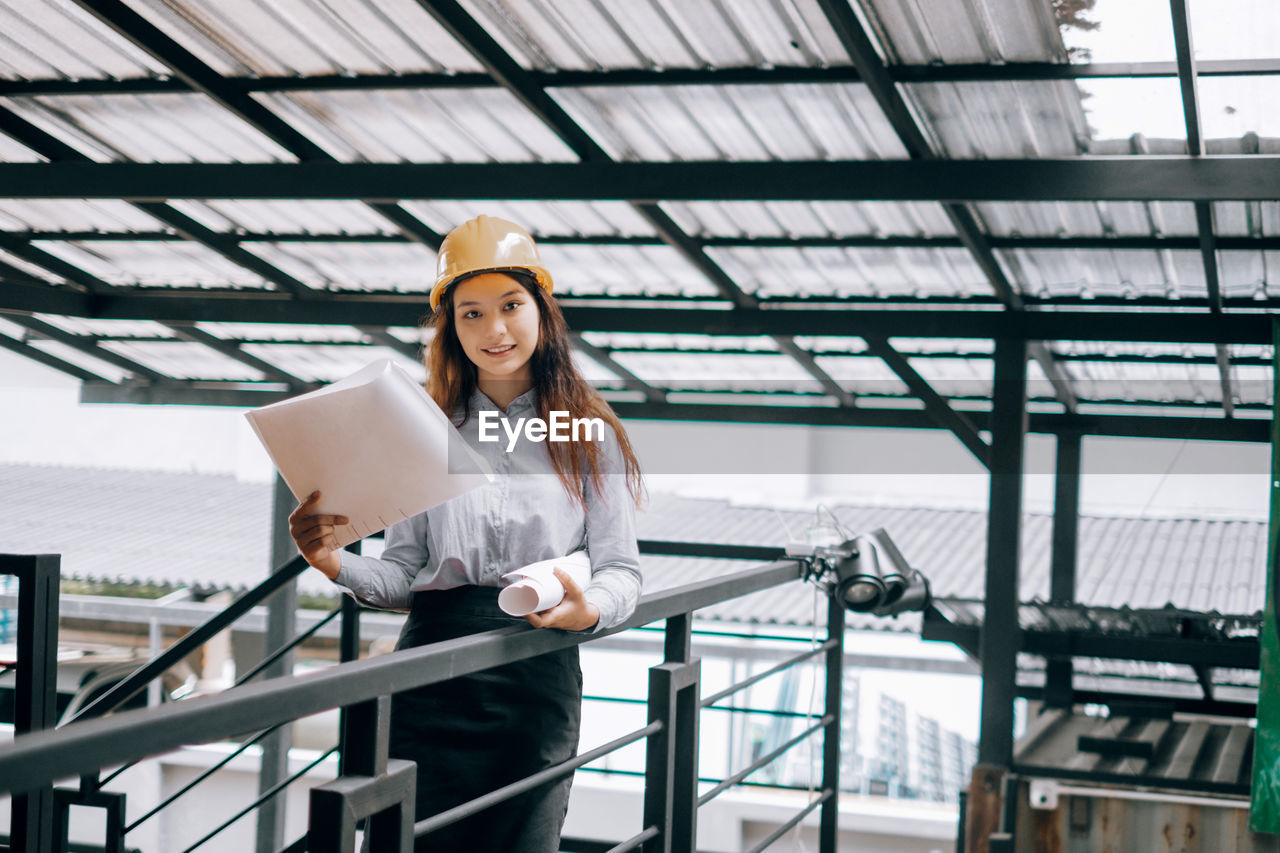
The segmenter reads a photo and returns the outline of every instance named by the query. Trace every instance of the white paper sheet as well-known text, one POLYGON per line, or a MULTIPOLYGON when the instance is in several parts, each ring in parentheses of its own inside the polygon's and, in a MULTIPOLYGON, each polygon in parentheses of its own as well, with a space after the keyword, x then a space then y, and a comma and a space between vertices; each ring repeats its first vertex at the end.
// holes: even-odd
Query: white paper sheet
POLYGON ((542 611, 555 606, 563 600, 565 593, 564 587, 552 571, 558 567, 569 575, 581 590, 590 583, 591 573, 589 555, 584 549, 566 556, 537 562, 505 574, 501 577, 511 583, 499 593, 498 604, 502 610, 512 616, 521 616, 542 611))
POLYGON ((434 401, 402 368, 385 359, 370 364, 349 377, 318 390, 248 412, 246 416, 292 492, 300 501, 317 489, 323 493, 316 513, 346 515, 351 524, 337 529, 337 541, 344 546, 493 480, 493 474, 486 461, 470 448, 434 401))

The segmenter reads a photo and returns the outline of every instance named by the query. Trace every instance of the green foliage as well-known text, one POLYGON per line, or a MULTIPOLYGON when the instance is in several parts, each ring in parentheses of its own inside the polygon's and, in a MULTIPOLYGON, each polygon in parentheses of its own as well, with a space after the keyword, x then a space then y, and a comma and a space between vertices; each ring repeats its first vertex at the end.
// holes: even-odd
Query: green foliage
POLYGON ((158 599, 176 591, 177 587, 165 585, 89 581, 74 579, 62 579, 60 583, 60 593, 65 594, 92 595, 129 598, 158 599))
POLYGON ((1101 24, 1095 20, 1090 20, 1085 17, 1095 6, 1097 0, 1051 0, 1055 17, 1060 27, 1065 28, 1071 27, 1087 31, 1094 31, 1100 28, 1101 24))

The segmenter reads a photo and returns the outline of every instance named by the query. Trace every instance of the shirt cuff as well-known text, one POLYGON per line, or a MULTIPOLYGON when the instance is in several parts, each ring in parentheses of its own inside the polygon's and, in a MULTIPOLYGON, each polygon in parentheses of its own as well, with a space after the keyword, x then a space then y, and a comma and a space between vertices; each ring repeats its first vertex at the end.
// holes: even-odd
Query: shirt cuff
POLYGON ((616 621, 618 607, 613 595, 600 587, 588 587, 583 593, 585 600, 597 607, 599 618, 595 626, 579 632, 586 634, 593 634, 613 626, 616 621))

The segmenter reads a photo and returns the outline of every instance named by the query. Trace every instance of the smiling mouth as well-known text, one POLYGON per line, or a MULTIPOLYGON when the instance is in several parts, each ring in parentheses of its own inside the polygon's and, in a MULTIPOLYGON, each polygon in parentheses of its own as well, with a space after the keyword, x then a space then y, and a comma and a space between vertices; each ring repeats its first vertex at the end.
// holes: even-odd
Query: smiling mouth
POLYGON ((491 355, 500 355, 515 349, 515 344, 499 347, 487 348, 483 348, 482 351, 491 355))

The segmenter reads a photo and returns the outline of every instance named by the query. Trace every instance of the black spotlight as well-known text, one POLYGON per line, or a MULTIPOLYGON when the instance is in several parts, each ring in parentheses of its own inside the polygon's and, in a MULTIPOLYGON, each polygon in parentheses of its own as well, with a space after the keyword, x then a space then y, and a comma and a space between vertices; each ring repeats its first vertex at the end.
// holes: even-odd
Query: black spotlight
POLYGON ((926 609, 931 600, 928 581, 921 573, 911 568, 883 528, 868 533, 859 535, 837 546, 818 548, 814 554, 815 568, 824 577, 825 585, 845 609, 852 612, 869 613, 879 616, 895 616, 903 612, 926 609))

